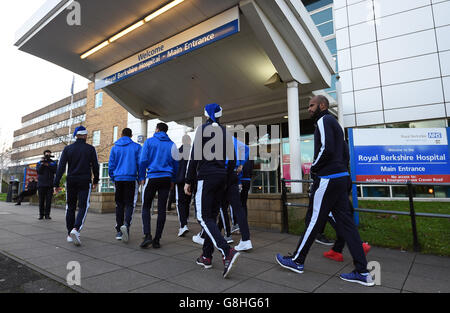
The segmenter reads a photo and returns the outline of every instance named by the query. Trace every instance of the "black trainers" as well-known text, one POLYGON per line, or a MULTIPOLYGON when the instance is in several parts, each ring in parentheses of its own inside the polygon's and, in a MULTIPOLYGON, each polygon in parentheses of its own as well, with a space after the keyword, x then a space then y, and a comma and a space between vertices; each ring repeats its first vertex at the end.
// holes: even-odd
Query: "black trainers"
POLYGON ((149 234, 147 234, 147 236, 146 234, 142 243, 140 245, 141 248, 147 248, 152 242, 152 236, 149 234))
POLYGON ((43 216, 39 216, 38 220, 43 220, 45 218, 43 216))
POLYGON ((230 252, 229 252, 228 256, 223 259, 224 267, 223 278, 226 278, 230 273, 233 266, 233 265, 238 257, 241 254, 232 248, 230 248, 230 252))
POLYGON ((46 214, 45 219, 50 220, 51 220, 51 218, 48 214, 47 216, 46 214))
POLYGON ((212 258, 207 258, 203 256, 203 253, 201 256, 197 258, 196 263, 197 264, 203 266, 207 269, 212 268, 212 258))
POLYGON ((153 240, 152 244, 153 248, 157 249, 161 247, 160 244, 159 239, 154 239, 156 240, 153 240))
POLYGON ((334 244, 334 241, 333 241, 329 239, 323 234, 318 234, 315 240, 318 243, 325 245, 330 246, 334 244))

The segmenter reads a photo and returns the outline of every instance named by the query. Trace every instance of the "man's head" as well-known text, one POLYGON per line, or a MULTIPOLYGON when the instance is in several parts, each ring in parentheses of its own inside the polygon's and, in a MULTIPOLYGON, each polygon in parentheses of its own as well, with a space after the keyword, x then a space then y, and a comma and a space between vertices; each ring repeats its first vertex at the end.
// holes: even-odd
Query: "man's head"
POLYGON ((219 119, 222 115, 222 109, 219 104, 213 103, 212 103, 205 106, 205 116, 206 116, 214 122, 217 123, 219 123, 219 119))
POLYGON ((163 132, 167 133, 168 129, 168 125, 166 123, 160 122, 162 123, 158 123, 156 127, 155 133, 158 132, 163 132))
POLYGON ((77 138, 78 139, 82 139, 86 140, 87 139, 87 135, 88 133, 85 127, 81 126, 78 126, 75 130, 73 136, 77 138))
POLYGON ((129 128, 124 128, 122 131, 122 137, 130 137, 131 139, 132 135, 132 130, 129 128))
POLYGON ((185 134, 182 138, 182 144, 186 146, 190 146, 191 144, 191 139, 189 135, 185 134))
POLYGON ((44 157, 47 158, 51 158, 52 156, 51 157, 52 152, 49 150, 45 150, 44 153, 44 157))
POLYGON ((311 118, 313 118, 317 116, 321 111, 326 111, 329 107, 329 102, 327 98, 325 96, 321 95, 317 95, 312 98, 309 103, 308 111, 310 114, 311 118))

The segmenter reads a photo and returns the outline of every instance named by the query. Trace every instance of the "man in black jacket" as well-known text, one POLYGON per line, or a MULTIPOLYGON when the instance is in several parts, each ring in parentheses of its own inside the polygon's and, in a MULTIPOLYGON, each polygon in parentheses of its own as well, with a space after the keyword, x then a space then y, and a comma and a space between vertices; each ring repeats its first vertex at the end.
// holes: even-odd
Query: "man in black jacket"
POLYGON ((217 223, 217 217, 221 202, 224 196, 228 174, 235 169, 236 159, 234 153, 234 146, 232 136, 226 131, 225 127, 219 124, 219 119, 222 115, 222 108, 214 103, 205 106, 205 114, 208 118, 207 122, 196 129, 193 145, 191 149, 191 155, 187 166, 186 181, 184 189, 186 194, 192 195, 192 186, 195 182, 197 186, 195 195, 196 217, 206 234, 203 246, 203 253, 196 261, 197 264, 208 268, 212 268, 212 255, 214 251, 214 247, 220 251, 223 257, 224 269, 223 278, 227 277, 240 253, 230 247, 220 232, 217 223), (228 166, 226 166, 226 160, 228 160, 228 166))
POLYGON ((328 113, 329 104, 327 98, 323 96, 315 96, 310 101, 308 112, 315 121, 317 126, 314 135, 314 161, 311 168, 311 175, 314 180, 310 197, 310 208, 306 218, 306 229, 293 255, 285 256, 277 254, 276 260, 280 266, 298 273, 303 273, 305 259, 311 246, 320 230, 327 221, 330 211, 336 221, 337 231, 346 241, 354 262, 355 270, 348 274, 341 274, 340 278, 347 281, 354 282, 367 286, 373 286, 374 282, 367 269, 367 261, 363 250, 362 243, 351 212, 348 195, 349 179, 349 174, 347 170, 347 162, 349 158, 343 131, 335 117, 328 113))
POLYGON ((57 161, 52 160, 51 151, 47 149, 44 153, 44 157, 37 164, 36 168, 38 175, 38 183, 39 209, 39 220, 42 220, 45 216, 45 219, 51 219, 50 214, 52 197, 53 195, 53 182, 54 178, 57 168, 57 161))
POLYGON ((91 190, 95 190, 99 181, 99 166, 96 151, 94 147, 86 143, 87 135, 87 130, 83 126, 79 126, 74 130, 74 135, 77 139, 74 143, 65 147, 61 155, 54 183, 54 187, 59 190, 60 180, 68 164, 66 187, 67 204, 66 209, 66 223, 68 234, 67 241, 72 242, 77 246, 81 245, 80 236, 80 232, 83 227, 88 209, 91 190), (75 219, 77 202, 79 210, 75 219), (94 176, 92 184, 92 175, 94 176))
POLYGON ((189 214, 190 205, 192 196, 184 193, 184 188, 187 165, 189 159, 189 155, 191 150, 191 138, 187 134, 182 137, 182 146, 178 149, 179 155, 178 168, 176 178, 175 194, 176 202, 176 206, 179 220, 180 228, 178 233, 178 237, 184 236, 185 233, 189 231, 187 225, 189 214))
POLYGON ((31 196, 35 194, 37 190, 37 183, 34 178, 31 178, 28 183, 25 191, 21 192, 18 196, 16 205, 21 205, 22 200, 23 202, 24 197, 31 196))

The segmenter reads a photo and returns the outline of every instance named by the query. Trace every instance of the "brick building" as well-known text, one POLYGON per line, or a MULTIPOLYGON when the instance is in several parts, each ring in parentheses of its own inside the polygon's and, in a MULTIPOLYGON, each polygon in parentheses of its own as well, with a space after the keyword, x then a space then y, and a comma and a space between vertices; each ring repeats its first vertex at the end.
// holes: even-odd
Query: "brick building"
POLYGON ((107 93, 101 90, 94 91, 94 83, 89 83, 87 91, 86 118, 85 126, 88 131, 88 137, 87 142, 93 145, 96 149, 100 166, 100 176, 101 180, 99 186, 99 191, 104 192, 113 191, 113 187, 109 180, 108 169, 108 163, 110 151, 115 141, 120 138, 122 129, 127 127, 128 112, 111 98, 107 93))

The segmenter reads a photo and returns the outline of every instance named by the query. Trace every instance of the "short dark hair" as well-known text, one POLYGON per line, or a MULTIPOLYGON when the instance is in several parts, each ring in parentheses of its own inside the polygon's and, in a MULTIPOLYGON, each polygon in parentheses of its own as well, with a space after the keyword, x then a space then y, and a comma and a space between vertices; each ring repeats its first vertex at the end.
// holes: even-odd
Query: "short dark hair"
POLYGON ((325 108, 329 108, 329 102, 328 98, 322 95, 317 95, 316 98, 318 100, 319 104, 323 104, 327 107, 325 108))
POLYGON ((122 131, 122 136, 132 137, 132 130, 129 128, 124 128, 122 131))
POLYGON ((168 129, 168 125, 166 123, 160 122, 162 123, 158 123, 156 127, 159 131, 166 132, 167 134, 168 129))
POLYGON ((51 154, 52 152, 51 151, 47 149, 48 150, 46 150, 43 152, 44 156, 47 152, 51 154))

